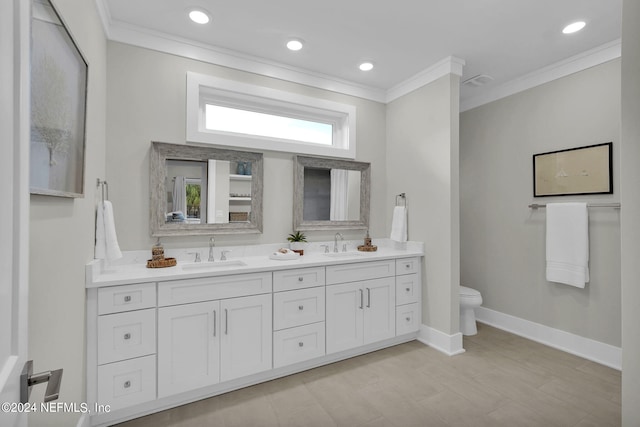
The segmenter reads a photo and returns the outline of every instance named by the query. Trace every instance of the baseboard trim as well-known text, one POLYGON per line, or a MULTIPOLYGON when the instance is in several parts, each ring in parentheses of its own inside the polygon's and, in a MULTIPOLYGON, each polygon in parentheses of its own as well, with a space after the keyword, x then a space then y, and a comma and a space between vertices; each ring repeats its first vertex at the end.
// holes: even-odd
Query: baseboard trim
POLYGON ((477 307, 475 311, 477 321, 515 334, 549 346, 621 371, 622 349, 614 346, 530 321, 496 311, 483 307, 477 307))
POLYGON ((458 333, 451 335, 446 334, 434 328, 422 324, 418 334, 417 340, 441 352, 450 356, 460 354, 466 352, 462 345, 462 334, 458 333))

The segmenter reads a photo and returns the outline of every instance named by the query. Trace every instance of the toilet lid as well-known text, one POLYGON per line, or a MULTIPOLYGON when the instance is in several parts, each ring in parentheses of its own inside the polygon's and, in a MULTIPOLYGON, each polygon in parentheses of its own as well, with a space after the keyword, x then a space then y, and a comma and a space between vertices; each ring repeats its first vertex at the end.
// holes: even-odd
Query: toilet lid
POLYGON ((463 286, 460 286, 459 295, 462 296, 472 297, 475 296, 480 296, 480 292, 474 289, 463 286))

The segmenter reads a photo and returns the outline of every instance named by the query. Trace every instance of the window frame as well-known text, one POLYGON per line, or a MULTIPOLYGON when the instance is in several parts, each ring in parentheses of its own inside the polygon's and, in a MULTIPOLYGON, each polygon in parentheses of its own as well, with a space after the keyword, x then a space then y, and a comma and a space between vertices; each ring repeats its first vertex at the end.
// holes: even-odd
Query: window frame
POLYGON ((187 72, 186 114, 186 139, 188 143, 201 143, 242 148, 354 159, 356 154, 356 110, 355 106, 270 88, 196 73, 187 72), (207 104, 216 105, 329 124, 333 126, 332 145, 313 143, 295 140, 205 129, 205 108, 207 104))

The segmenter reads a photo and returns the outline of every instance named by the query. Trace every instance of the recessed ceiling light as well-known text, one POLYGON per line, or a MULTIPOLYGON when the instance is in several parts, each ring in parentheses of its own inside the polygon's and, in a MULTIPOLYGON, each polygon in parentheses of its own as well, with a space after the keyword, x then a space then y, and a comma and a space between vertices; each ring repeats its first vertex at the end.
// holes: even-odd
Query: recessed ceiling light
POLYGON ((189 11, 189 18, 194 22, 200 24, 206 24, 210 21, 210 17, 208 13, 202 10, 198 9, 193 9, 189 11))
POLYGON ((288 49, 293 51, 297 51, 302 49, 303 45, 302 41, 298 39, 290 39, 292 40, 288 41, 286 45, 288 49))
POLYGON ((366 61, 368 62, 364 62, 359 65, 359 69, 362 71, 369 71, 373 69, 374 67, 373 63, 366 61))
POLYGON ((571 34, 579 31, 585 27, 586 23, 583 21, 577 21, 566 26, 562 31, 565 34, 571 34))

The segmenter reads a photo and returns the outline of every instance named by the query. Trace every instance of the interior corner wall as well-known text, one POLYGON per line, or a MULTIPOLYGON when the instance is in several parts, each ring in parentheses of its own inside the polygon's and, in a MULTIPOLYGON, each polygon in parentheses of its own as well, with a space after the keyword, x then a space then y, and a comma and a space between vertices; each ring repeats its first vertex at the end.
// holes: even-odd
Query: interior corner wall
MULTIPOLYGON (((423 270, 423 308, 422 323, 448 335, 459 332, 458 302, 459 268, 459 193, 458 142, 459 76, 449 74, 387 104, 387 182, 388 217, 392 219, 392 211, 396 193, 406 193, 408 212, 408 236, 410 240, 425 242, 426 261, 423 270)), ((386 231, 390 232, 390 223, 386 231)))
MULTIPOLYGON (((152 140, 185 145, 186 131, 186 73, 190 71, 296 93, 356 106, 357 115, 357 147, 356 160, 371 163, 371 203, 370 228, 372 237, 380 237, 386 229, 385 106, 381 103, 254 74, 116 42, 108 42, 107 147, 106 164, 117 234, 122 250, 140 250, 151 247, 154 241, 150 236, 149 215, 149 153, 152 140)), ((293 227, 293 153, 264 151, 263 234, 225 235, 216 236, 217 245, 240 245, 284 242, 293 227)), ((163 237, 164 247, 173 248, 207 244, 205 238, 193 237, 163 237)), ((306 232, 310 241, 333 239, 334 232, 306 232)), ((344 232, 345 239, 362 239, 365 235, 361 229, 344 232)))
POLYGON ((622 426, 629 427, 640 425, 640 347, 640 335, 637 330, 640 323, 640 250, 640 226, 638 222, 640 215, 640 94, 640 23, 640 2, 633 0, 623 0, 622 47, 622 132, 621 153, 622 207, 621 214, 622 286, 622 426))
POLYGON ((590 208, 590 283, 583 289, 545 281, 545 209, 530 210, 528 204, 568 201, 616 202, 620 199, 620 59, 617 59, 462 113, 460 120, 461 283, 482 292, 483 307, 615 346, 621 346, 620 211, 609 208, 590 208), (590 145, 613 141, 613 174, 614 194, 608 195, 533 198, 532 154, 590 145))
MULTIPOLYGON (((34 361, 34 371, 38 372, 64 368, 58 402, 79 405, 86 401, 85 383, 85 264, 93 258, 95 227, 96 178, 105 179, 106 41, 95 3, 83 0, 52 0, 89 64, 88 72, 84 189, 84 197, 74 199, 48 196, 32 195, 30 205, 30 240, 28 344, 28 358, 34 361)), ((70 426, 76 424, 81 414, 69 410, 53 413, 29 413, 29 424, 33 426, 70 426)), ((30 402, 42 402, 46 384, 33 387, 30 402)))

